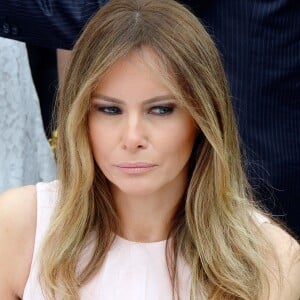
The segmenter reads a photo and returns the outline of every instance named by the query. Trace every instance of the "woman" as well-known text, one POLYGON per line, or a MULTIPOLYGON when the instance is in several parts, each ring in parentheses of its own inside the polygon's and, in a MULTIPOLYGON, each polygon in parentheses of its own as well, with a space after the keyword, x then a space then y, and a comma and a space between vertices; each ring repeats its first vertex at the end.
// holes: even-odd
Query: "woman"
POLYGON ((299 245, 256 207, 242 169, 237 134, 225 78, 220 59, 212 41, 196 18, 182 6, 174 1, 112 0, 95 15, 76 44, 59 98, 58 182, 44 183, 10 191, 1 197, 0 240, 1 245, 0 298, 9 299, 261 299, 298 299, 300 295, 299 284, 299 245))

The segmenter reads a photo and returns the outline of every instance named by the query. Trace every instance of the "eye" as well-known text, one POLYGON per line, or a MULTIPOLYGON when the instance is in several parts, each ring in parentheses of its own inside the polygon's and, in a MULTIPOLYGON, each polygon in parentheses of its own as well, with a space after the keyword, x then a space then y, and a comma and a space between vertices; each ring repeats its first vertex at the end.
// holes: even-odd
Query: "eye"
POLYGON ((112 115, 116 115, 121 114, 121 109, 115 106, 97 106, 96 110, 105 113, 103 114, 112 115))
POLYGON ((172 113, 174 109, 174 107, 172 106, 156 106, 151 108, 149 113, 152 114, 162 116, 168 115, 172 113))

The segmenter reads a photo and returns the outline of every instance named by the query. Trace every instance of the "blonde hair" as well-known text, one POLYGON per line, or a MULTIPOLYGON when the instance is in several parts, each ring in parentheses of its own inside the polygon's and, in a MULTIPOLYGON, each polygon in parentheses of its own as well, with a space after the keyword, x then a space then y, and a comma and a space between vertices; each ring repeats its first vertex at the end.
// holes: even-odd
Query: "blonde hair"
POLYGON ((118 228, 118 219, 104 175, 94 161, 89 142, 87 122, 91 95, 102 75, 120 58, 125 56, 132 50, 150 47, 159 55, 162 75, 172 92, 191 114, 200 129, 190 161, 189 182, 181 204, 175 216, 169 236, 173 244, 167 244, 166 255, 173 287, 173 296, 178 298, 177 287, 178 280, 177 267, 178 256, 182 256, 191 268, 192 281, 191 288, 191 300, 199 299, 200 290, 204 290, 208 299, 259 299, 266 279, 264 256, 267 244, 253 217, 257 209, 242 168, 238 137, 229 94, 221 60, 213 42, 197 18, 183 6, 171 0, 111 0, 90 21, 74 48, 72 58, 59 95, 57 161, 60 186, 58 203, 40 255, 41 270, 40 278, 43 289, 49 300, 59 296, 64 299, 79 299, 79 288, 89 281, 100 269, 118 228), (91 237, 93 237, 93 249, 88 261, 82 268, 78 268, 79 259, 91 237))

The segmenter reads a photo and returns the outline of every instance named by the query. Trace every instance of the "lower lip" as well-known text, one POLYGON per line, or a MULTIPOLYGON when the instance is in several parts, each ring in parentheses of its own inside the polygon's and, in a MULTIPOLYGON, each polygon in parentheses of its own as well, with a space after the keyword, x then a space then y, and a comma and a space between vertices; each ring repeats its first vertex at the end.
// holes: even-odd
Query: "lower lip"
POLYGON ((121 171, 127 174, 142 174, 147 172, 155 168, 155 166, 150 166, 152 167, 129 167, 131 168, 125 167, 118 167, 121 171))

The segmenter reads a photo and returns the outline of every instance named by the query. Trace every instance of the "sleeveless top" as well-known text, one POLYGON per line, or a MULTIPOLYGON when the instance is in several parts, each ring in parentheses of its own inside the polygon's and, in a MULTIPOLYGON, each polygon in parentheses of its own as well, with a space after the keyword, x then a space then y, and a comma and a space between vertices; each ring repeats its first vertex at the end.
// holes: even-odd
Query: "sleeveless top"
MULTIPOLYGON (((165 253, 166 241, 162 241, 149 243, 142 243, 129 241, 117 236, 105 259, 104 263, 100 271, 85 285, 80 290, 80 299, 87 300, 101 299, 110 300, 172 300, 172 289, 166 262, 165 253)), ((39 183, 36 185, 37 193, 37 219, 36 232, 32 262, 29 276, 24 291, 22 300, 41 300, 46 299, 43 293, 39 282, 38 273, 39 269, 38 262, 38 252, 50 222, 50 218, 58 198, 58 181, 54 181, 49 183, 39 183)), ((185 263, 183 259, 179 259, 178 263, 179 285, 178 291, 181 300, 190 300, 191 275, 189 266, 185 263)), ((257 219, 259 223, 268 222, 268 219, 259 215, 257 219)), ((84 259, 85 255, 83 253, 82 260, 79 265, 84 264, 84 259)), ((203 295, 199 300, 206 298, 203 295)))
MULTIPOLYGON (((165 249, 166 241, 162 241, 150 243, 141 243, 129 241, 117 236, 112 246, 107 255, 104 263, 100 271, 85 285, 80 290, 80 298, 84 300, 93 300, 97 299, 114 300, 165 300, 172 299, 172 289, 165 257, 165 249)), ((29 276, 26 284, 22 300, 41 300, 46 299, 42 291, 39 281, 38 274, 39 270, 38 263, 38 252, 50 222, 50 218, 58 198, 58 181, 54 181, 49 183, 39 183, 36 185, 37 193, 37 219, 36 232, 32 263, 29 276)), ((180 272, 179 287, 180 299, 185 300, 189 300, 190 274, 189 267, 182 261, 177 262, 180 272)))

